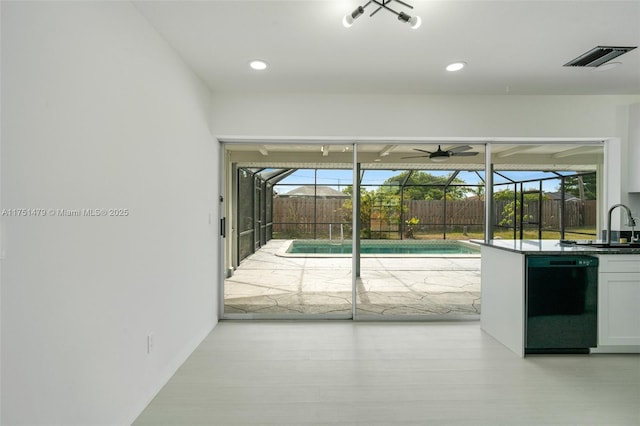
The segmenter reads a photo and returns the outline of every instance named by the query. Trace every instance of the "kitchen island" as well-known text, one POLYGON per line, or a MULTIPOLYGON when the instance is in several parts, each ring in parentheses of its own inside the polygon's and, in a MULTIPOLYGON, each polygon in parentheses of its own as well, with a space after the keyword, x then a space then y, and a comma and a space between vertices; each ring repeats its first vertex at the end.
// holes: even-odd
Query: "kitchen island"
POLYGON ((481 245, 482 261, 482 302, 481 323, 482 329, 520 356, 525 357, 527 325, 526 286, 527 268, 527 257, 536 256, 596 256, 599 261, 597 299, 597 346, 590 352, 627 352, 640 353, 640 269, 640 250, 623 247, 598 247, 594 245, 581 245, 569 244, 556 240, 493 240, 489 242, 474 241, 481 245))

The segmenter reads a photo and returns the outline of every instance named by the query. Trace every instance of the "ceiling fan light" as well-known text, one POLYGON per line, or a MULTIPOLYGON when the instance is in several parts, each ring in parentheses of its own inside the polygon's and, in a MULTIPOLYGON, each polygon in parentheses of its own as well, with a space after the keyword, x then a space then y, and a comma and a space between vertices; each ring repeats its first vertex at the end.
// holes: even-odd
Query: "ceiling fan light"
POLYGON ((342 23, 345 28, 350 28, 353 24, 354 20, 349 13, 343 17, 342 23))
POLYGON ((430 160, 433 162, 445 162, 448 158, 448 156, 433 156, 435 157, 430 157, 430 160))
POLYGON ((422 23, 422 21, 420 17, 418 16, 413 16, 409 21, 410 26, 412 29, 416 29, 420 27, 422 23))

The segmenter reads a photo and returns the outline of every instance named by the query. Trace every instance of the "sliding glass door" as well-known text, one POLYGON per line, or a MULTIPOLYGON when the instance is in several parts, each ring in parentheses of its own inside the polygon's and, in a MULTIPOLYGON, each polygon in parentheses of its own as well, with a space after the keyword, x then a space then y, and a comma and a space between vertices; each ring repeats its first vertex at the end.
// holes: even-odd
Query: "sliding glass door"
MULTIPOLYGON (((245 150, 239 156, 233 170, 237 183, 231 194, 236 213, 231 228, 239 230, 235 243, 238 250, 237 262, 230 268, 224 283, 224 318, 352 318, 351 189, 352 185, 351 148, 342 155, 343 146, 322 146, 323 151, 333 151, 333 157, 342 157, 339 167, 284 167, 280 164, 260 164, 258 168, 255 161, 242 161, 249 156, 245 150)), ((275 156, 277 152, 286 152, 291 147, 263 145, 260 149, 275 156)), ((320 147, 296 145, 297 150, 319 151, 320 147)))
POLYGON ((538 169, 555 149, 562 159, 575 149, 553 145, 530 147, 523 145, 443 145, 423 143, 344 145, 340 144, 265 144, 236 147, 226 154, 228 165, 226 192, 227 211, 223 316, 232 318, 476 319, 481 311, 479 246, 469 241, 490 238, 594 238, 596 232, 595 167, 597 156, 587 165, 585 156, 576 157, 577 165, 552 171, 538 169), (545 153, 532 156, 533 148, 545 153))

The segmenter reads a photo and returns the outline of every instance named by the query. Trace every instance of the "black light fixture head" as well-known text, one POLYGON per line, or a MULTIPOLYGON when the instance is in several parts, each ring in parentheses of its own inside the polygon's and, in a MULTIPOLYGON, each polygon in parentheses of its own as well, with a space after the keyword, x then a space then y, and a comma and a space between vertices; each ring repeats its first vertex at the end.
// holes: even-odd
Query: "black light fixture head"
POLYGON ((364 7, 360 6, 358 8, 353 11, 351 15, 353 19, 357 19, 358 17, 364 13, 364 7))
POLYGON ((414 28, 418 28, 421 24, 421 19, 418 15, 413 17, 401 11, 398 15, 398 20, 402 21, 402 22, 410 24, 411 28, 416 29, 414 28))
POLYGON ((407 23, 410 21, 411 17, 410 15, 403 13, 405 12, 400 12, 398 16, 398 20, 399 20, 403 22, 407 23))
POLYGON ((344 16, 343 21, 343 25, 348 28, 352 26, 355 19, 356 19, 364 13, 364 9, 372 3, 378 6, 369 16, 371 17, 382 9, 386 10, 396 15, 397 15, 399 21, 409 24, 412 29, 417 29, 421 24, 421 18, 418 16, 411 16, 403 12, 399 12, 389 7, 389 3, 396 2, 413 10, 413 6, 401 0, 370 0, 362 6, 360 6, 351 13, 344 16))
POLYGON ((343 25, 348 28, 349 27, 354 24, 353 23, 355 19, 356 19, 364 13, 364 7, 362 6, 357 7, 352 13, 345 15, 343 19, 343 25))

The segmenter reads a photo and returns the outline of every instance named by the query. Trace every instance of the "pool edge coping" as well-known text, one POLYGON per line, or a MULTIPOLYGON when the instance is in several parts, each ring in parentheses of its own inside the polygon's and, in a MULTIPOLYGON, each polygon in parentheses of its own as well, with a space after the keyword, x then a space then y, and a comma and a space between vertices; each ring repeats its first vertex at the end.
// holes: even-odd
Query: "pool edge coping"
MULTIPOLYGON (((352 258, 352 254, 307 253, 288 253, 287 251, 294 241, 316 241, 304 239, 298 240, 291 239, 285 240, 282 246, 275 252, 275 256, 287 258, 352 258)), ((360 258, 480 258, 482 253, 474 254, 387 254, 361 254, 360 258)), ((465 245, 472 246, 477 249, 477 244, 470 241, 462 240, 407 240, 414 241, 416 245, 425 241, 443 241, 454 242, 465 245)), ((406 240, 378 240, 381 241, 408 241, 406 240)), ((330 240, 321 240, 325 242, 330 240)), ((352 241, 350 240, 342 240, 345 241, 352 241)))

